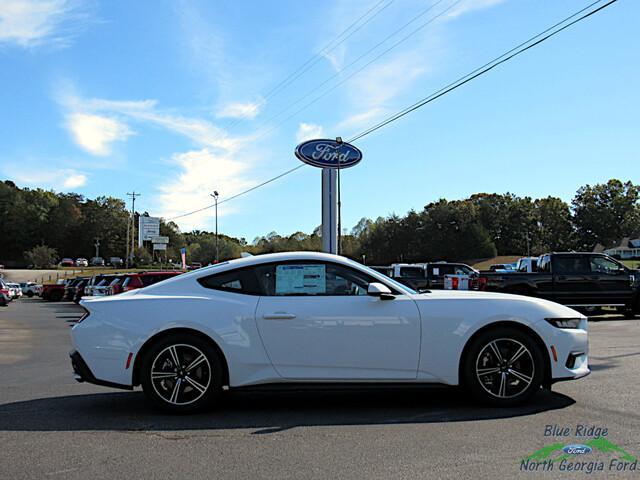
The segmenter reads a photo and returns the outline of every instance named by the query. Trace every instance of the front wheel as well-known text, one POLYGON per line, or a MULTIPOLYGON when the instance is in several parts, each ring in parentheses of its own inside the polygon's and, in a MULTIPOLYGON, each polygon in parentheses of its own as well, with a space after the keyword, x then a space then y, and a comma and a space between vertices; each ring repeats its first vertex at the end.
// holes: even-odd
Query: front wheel
POLYGON ((180 334, 163 339, 154 345, 146 354, 141 367, 141 382, 143 390, 148 399, 161 409, 175 413, 189 413, 201 410, 212 405, 221 394, 222 388, 222 372, 221 363, 217 353, 209 343, 196 336, 185 334, 180 334))
POLYGON ((464 366, 464 377, 466 386, 477 400, 495 406, 513 406, 524 402, 540 389, 544 376, 544 365, 543 354, 537 344, 527 335, 516 329, 506 327, 493 329, 483 333, 474 340, 466 356, 464 366))

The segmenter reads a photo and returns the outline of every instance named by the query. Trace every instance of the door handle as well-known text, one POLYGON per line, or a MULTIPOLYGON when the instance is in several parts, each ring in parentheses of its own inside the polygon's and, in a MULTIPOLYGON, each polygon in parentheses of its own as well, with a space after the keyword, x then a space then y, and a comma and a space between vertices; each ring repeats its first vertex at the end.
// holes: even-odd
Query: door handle
POLYGON ((275 312, 277 313, 269 314, 265 314, 263 315, 263 319, 270 320, 288 320, 295 319, 297 315, 281 312, 275 312))

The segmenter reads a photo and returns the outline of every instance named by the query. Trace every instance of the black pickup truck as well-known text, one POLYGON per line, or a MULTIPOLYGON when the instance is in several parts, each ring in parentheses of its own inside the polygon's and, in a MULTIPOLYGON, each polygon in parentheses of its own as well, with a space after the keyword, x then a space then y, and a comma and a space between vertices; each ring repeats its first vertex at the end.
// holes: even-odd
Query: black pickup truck
POLYGON ((604 254, 568 252, 570 253, 550 253, 539 256, 537 272, 531 273, 481 273, 478 281, 479 289, 539 297, 554 301, 587 312, 593 312, 603 307, 614 307, 622 312, 640 313, 640 272, 629 268, 604 254))

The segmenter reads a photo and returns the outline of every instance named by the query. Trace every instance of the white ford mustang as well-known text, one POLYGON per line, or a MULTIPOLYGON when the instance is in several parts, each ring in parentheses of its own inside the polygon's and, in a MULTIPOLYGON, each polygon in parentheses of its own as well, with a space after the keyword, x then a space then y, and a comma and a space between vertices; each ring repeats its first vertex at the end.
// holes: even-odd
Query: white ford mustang
POLYGON ((589 373, 588 360, 587 318, 570 308, 537 298, 481 292, 435 291, 420 294, 371 269, 343 257, 315 252, 295 252, 242 258, 184 274, 148 287, 116 296, 81 300, 87 314, 72 328, 72 362, 77 380, 130 389, 140 384, 152 403, 175 412, 195 411, 217 401, 223 389, 271 383, 302 382, 432 383, 464 386, 478 400, 498 406, 514 405, 527 399, 541 387, 549 387, 556 381, 580 378, 589 373))

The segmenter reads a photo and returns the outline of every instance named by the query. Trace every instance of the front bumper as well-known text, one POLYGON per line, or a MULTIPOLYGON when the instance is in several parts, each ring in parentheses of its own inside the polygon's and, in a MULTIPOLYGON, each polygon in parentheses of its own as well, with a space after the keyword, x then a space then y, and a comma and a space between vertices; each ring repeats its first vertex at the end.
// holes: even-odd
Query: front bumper
POLYGON ((549 379, 551 383, 582 378, 590 374, 588 358, 588 342, 587 321, 585 317, 579 329, 572 329, 558 328, 544 321, 538 324, 539 328, 542 330, 547 343, 548 355, 551 367, 550 371, 551 375, 549 379))
POLYGON ((98 379, 94 375, 80 354, 80 353, 74 350, 70 354, 71 362, 74 374, 74 378, 79 382, 85 382, 108 387, 130 390, 134 388, 130 385, 121 384, 98 379))

